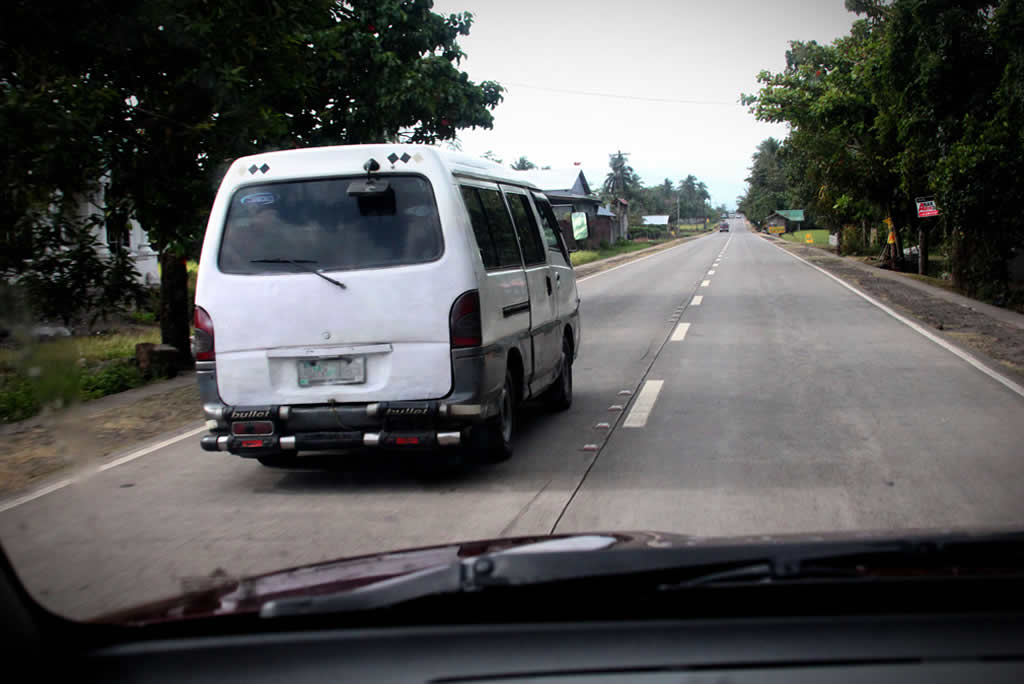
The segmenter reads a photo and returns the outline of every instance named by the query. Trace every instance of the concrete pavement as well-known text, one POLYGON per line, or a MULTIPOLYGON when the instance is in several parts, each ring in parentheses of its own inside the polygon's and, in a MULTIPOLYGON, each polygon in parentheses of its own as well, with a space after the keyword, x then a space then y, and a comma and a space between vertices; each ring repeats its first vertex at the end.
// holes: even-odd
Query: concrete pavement
POLYGON ((364 467, 337 472, 278 472, 229 455, 201 453, 194 437, 176 442, 0 513, 0 540, 32 593, 54 611, 81 618, 178 592, 181 579, 222 569, 231 574, 247 574, 360 553, 482 537, 581 530, 647 528, 698 534, 738 534, 809 530, 1021 524, 1024 516, 1016 482, 1024 468, 1018 453, 1024 440, 1023 399, 826 277, 744 230, 735 219, 732 233, 710 235, 581 280, 583 343, 575 371, 575 405, 565 414, 526 413, 512 461, 436 481, 419 481, 400 468, 364 467))

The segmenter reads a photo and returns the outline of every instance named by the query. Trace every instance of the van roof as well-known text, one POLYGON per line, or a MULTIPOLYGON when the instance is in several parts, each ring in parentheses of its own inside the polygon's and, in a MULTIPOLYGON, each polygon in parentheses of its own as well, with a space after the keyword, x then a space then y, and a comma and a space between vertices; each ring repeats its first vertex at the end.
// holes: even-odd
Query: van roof
POLYGON ((289 166, 304 165, 308 162, 314 162, 310 167, 322 166, 336 160, 350 166, 355 158, 360 159, 359 165, 361 169, 363 157, 377 160, 383 172, 397 171, 419 155, 419 160, 433 160, 452 174, 524 186, 539 190, 537 186, 514 170, 483 158, 424 144, 381 144, 326 146, 260 153, 239 158, 233 163, 229 172, 246 177, 257 175, 266 164, 272 170, 274 160, 287 161, 289 166))

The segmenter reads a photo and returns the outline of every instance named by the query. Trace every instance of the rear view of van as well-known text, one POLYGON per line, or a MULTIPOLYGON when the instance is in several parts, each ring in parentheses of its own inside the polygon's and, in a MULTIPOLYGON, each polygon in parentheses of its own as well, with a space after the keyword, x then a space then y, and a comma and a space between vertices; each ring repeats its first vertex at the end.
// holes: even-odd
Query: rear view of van
POLYGON ((366 447, 411 450, 468 447, 488 461, 509 456, 517 402, 542 395, 554 406, 564 408, 571 402, 571 366, 579 343, 578 298, 565 244, 543 195, 523 182, 513 185, 515 171, 421 145, 367 145, 276 152, 236 160, 223 181, 211 211, 198 271, 195 316, 195 353, 203 407, 210 433, 202 438, 202 448, 257 458, 266 465, 291 466, 298 454, 366 447))

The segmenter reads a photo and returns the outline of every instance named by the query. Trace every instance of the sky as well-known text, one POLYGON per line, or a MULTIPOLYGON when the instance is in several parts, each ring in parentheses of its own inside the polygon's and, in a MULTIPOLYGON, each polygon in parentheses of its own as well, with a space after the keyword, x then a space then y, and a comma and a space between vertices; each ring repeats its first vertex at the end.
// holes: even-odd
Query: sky
POLYGON ((494 111, 494 129, 460 130, 459 141, 464 152, 480 155, 490 149, 507 164, 524 155, 539 166, 568 167, 578 162, 595 190, 608 173, 608 155, 620 150, 629 154, 630 163, 647 185, 660 184, 666 177, 676 182, 691 173, 707 184, 714 203, 734 208, 758 142, 770 136, 785 138, 786 126, 760 123, 738 101, 741 93, 757 93, 757 75, 761 70, 782 71, 789 40, 815 40, 825 44, 847 33, 856 16, 845 11, 842 0, 458 0, 435 0, 435 13, 470 12, 475 16, 471 33, 458 41, 467 56, 460 65, 474 81, 493 80, 508 88, 504 100, 494 111))

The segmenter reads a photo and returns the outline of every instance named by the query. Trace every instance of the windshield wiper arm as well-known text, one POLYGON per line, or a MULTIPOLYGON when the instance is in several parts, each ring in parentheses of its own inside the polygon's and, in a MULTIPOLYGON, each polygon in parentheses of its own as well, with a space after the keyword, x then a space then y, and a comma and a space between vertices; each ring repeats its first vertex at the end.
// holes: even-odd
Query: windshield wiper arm
POLYGON ((261 605, 260 614, 261 618, 271 618, 310 614, 346 613, 382 608, 413 599, 459 592, 469 584, 464 577, 464 561, 457 561, 442 565, 395 577, 354 589, 334 594, 272 600, 261 605))
POLYGON ((312 268, 306 265, 318 263, 314 260, 300 259, 298 260, 280 257, 276 258, 258 259, 250 260, 250 263, 287 263, 295 265, 302 269, 319 277, 343 289, 348 289, 345 284, 324 274, 319 270, 312 268))

